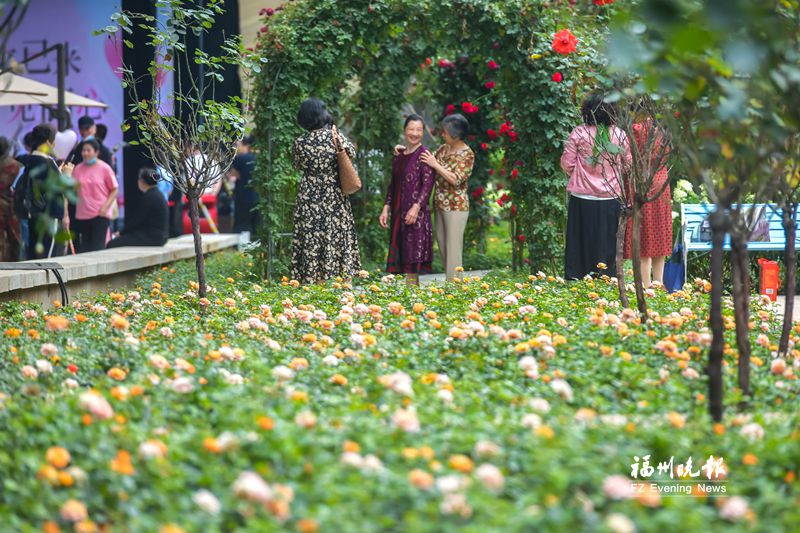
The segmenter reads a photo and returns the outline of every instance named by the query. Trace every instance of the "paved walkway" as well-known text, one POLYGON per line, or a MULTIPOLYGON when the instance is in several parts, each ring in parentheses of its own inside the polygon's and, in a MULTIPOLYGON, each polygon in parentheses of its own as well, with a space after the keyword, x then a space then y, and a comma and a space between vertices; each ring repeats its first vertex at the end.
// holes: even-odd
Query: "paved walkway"
MULTIPOLYGON (((447 276, 443 273, 438 273, 434 274, 420 275, 420 284, 426 284, 434 282, 444 282, 447 276)), ((478 271, 467 271, 460 273, 460 277, 473 277, 475 276, 482 277, 490 271, 484 270, 480 270, 478 271)))
MULTIPOLYGON (((795 296, 793 311, 793 321, 800 321, 800 296, 795 296)), ((778 312, 779 316, 783 316, 784 310, 784 306, 785 296, 777 296, 777 302, 778 312)))

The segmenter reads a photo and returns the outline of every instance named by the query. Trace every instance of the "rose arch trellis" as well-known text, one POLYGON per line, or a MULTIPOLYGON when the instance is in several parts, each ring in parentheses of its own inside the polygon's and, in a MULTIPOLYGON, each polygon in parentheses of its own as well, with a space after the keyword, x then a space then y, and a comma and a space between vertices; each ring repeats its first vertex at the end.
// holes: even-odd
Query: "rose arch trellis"
POLYGON ((261 197, 260 208, 264 221, 258 238, 265 244, 256 251, 264 268, 272 254, 285 265, 288 259, 294 197, 299 174, 292 168, 291 143, 301 132, 295 121, 299 103, 309 95, 324 99, 360 150, 357 163, 365 188, 352 198, 363 256, 382 262, 386 237, 376 224, 390 172, 391 148, 399 139, 401 110, 410 103, 410 82, 428 80, 429 87, 421 92, 434 123, 452 109, 465 113, 472 125, 470 144, 476 154, 476 166, 469 185, 473 210, 471 233, 480 246, 485 201, 481 195, 489 181, 505 190, 501 202, 512 222, 516 267, 524 256, 532 269, 554 267, 561 262, 565 178, 558 163, 564 139, 577 118, 576 103, 584 90, 595 82, 595 73, 601 67, 594 45, 601 39, 610 8, 605 0, 552 1, 516 0, 300 0, 286 3, 284 9, 262 11, 263 23, 256 46, 268 63, 254 81, 256 96, 254 115, 259 153, 255 183, 261 197), (553 51, 553 34, 567 28, 578 38, 577 50, 566 55, 553 51))

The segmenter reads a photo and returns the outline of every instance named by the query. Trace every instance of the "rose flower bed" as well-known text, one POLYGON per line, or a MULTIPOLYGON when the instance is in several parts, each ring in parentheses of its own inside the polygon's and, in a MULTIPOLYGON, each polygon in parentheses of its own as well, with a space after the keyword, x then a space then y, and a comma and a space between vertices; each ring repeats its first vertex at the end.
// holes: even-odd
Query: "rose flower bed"
POLYGON ((787 361, 771 356, 780 321, 761 305, 754 309, 753 399, 747 410, 737 411, 734 349, 726 355, 727 414, 723 424, 711 424, 705 405, 706 299, 702 282, 692 291, 652 296, 653 318, 646 324, 616 304, 614 283, 604 279, 571 283, 547 277, 501 275, 409 290, 404 283, 373 273, 364 278, 302 288, 289 281, 261 286, 249 279, 247 259, 230 253, 209 258, 210 297, 198 305, 188 262, 144 276, 135 290, 108 294, 45 311, 20 303, 4 304, 0 316, 0 522, 2 531, 304 531, 358 532, 365 531, 787 531, 800 525, 798 471, 797 356, 787 361), (692 457, 697 470, 710 455, 724 460, 725 495, 669 495, 632 489, 631 465, 646 455, 653 465, 674 456, 676 464, 692 457))

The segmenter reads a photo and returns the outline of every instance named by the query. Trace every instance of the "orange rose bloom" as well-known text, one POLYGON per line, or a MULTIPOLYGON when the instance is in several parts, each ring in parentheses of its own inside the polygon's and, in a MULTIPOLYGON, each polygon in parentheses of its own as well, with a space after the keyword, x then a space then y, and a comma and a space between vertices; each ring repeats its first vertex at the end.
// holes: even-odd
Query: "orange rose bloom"
POLYGON ((58 446, 48 448, 46 455, 46 460, 53 466, 60 469, 64 468, 69 464, 71 457, 68 449, 58 446))

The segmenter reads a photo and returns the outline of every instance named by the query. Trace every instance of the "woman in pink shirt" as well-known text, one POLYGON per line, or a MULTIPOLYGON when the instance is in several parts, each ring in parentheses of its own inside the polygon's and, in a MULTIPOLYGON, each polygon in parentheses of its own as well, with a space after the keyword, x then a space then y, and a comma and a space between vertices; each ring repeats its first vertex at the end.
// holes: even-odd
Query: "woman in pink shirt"
POLYGON ((567 188, 569 196, 565 259, 565 279, 580 279, 599 270, 598 264, 603 263, 613 270, 616 253, 616 237, 620 208, 620 194, 622 177, 619 172, 623 163, 630 160, 629 146, 624 132, 612 125, 612 104, 605 103, 601 94, 591 93, 582 101, 581 112, 584 123, 573 130, 568 138, 560 163, 569 176, 567 188))
POLYGON ((74 225, 77 236, 77 249, 79 253, 101 250, 105 248, 111 216, 112 205, 117 195, 118 185, 114 172, 108 164, 98 158, 100 147, 96 140, 92 139, 83 142, 81 154, 84 161, 73 170, 73 177, 77 184, 78 196, 74 225))

